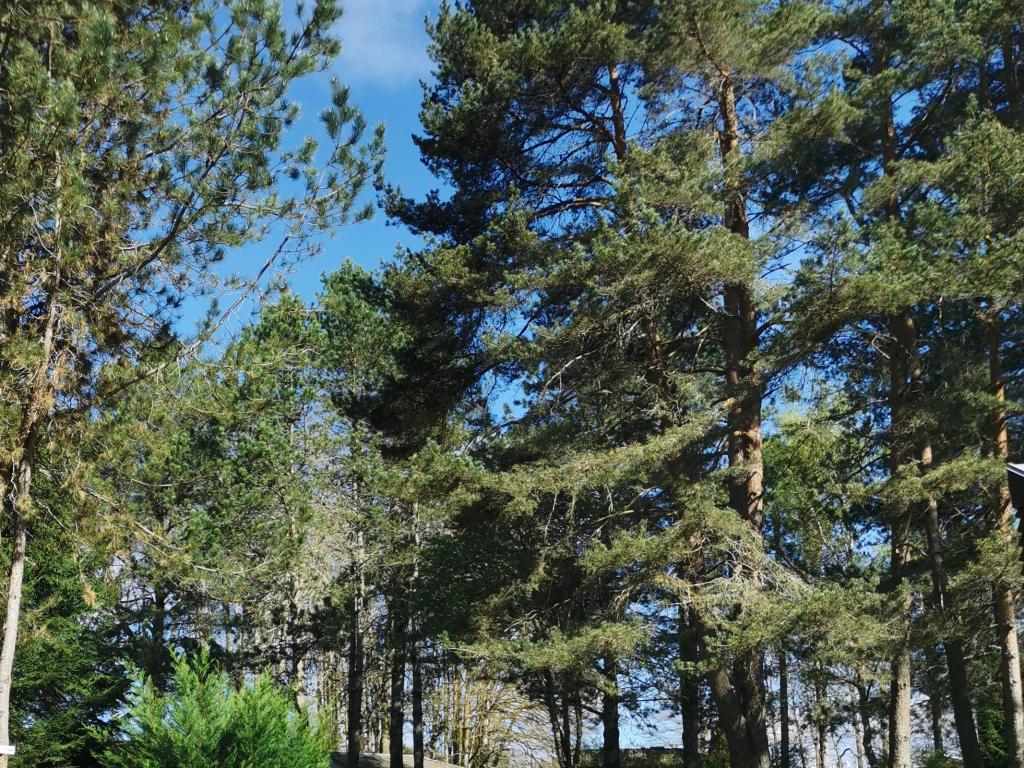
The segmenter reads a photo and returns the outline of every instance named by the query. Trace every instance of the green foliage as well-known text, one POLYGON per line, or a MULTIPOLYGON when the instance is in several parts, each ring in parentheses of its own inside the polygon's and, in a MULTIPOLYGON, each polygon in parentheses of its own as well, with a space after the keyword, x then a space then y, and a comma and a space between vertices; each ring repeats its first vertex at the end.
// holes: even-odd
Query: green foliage
POLYGON ((237 687, 225 672, 218 670, 205 651, 190 659, 182 655, 175 660, 173 677, 168 693, 159 693, 149 681, 139 681, 126 714, 118 719, 120 742, 103 754, 102 763, 105 768, 250 768, 255 765, 270 768, 327 768, 329 747, 325 736, 310 724, 308 714, 296 708, 292 696, 264 673, 237 687))
MULTIPOLYGON (((312 304, 284 291, 218 350, 174 332, 182 303, 221 286, 214 269, 234 247, 266 245, 268 265, 317 252, 337 225, 366 216, 359 191, 379 179, 382 133, 370 133, 343 86, 334 83, 316 135, 295 141, 294 85, 333 61, 338 3, 319 0, 291 12, 275 0, 104 3, 45 0, 0 11, 0 478, 5 542, 19 520, 31 523, 23 638, 15 674, 15 734, 27 759, 42 765, 86 765, 102 747, 131 661, 145 674, 104 758, 106 766, 324 765, 326 744, 292 703, 309 693, 334 717, 347 691, 338 670, 345 655, 365 679, 366 730, 382 734, 389 662, 438 651, 435 742, 449 738, 467 663, 483 695, 530 697, 552 729, 544 748, 565 768, 573 768, 593 719, 624 708, 657 724, 668 710, 696 716, 706 766, 765 765, 776 662, 789 661, 790 712, 836 737, 857 711, 871 765, 881 765, 890 671, 902 666, 912 687, 930 679, 929 705, 945 707, 956 652, 987 768, 1010 764, 995 678, 992 596, 1024 588, 1003 505, 1004 459, 1022 454, 1024 242, 1024 33, 1020 0, 932 2, 470 0, 442 4, 429 29, 436 76, 425 85, 418 148, 444 190, 415 201, 382 187, 388 213, 423 239, 373 274, 348 263, 328 276, 312 304), (207 647, 190 665, 180 653, 207 647)), ((224 334, 215 306, 200 335, 224 334)), ((917 752, 927 766, 950 765, 946 755, 917 752)))
POLYGON ((63 491, 44 479, 37 485, 40 498, 51 512, 34 527, 34 553, 25 579, 24 600, 28 608, 23 617, 24 632, 15 667, 12 701, 16 715, 12 723, 12 738, 25 765, 86 768, 95 765, 95 756, 108 741, 109 732, 104 721, 128 687, 120 636, 112 610, 117 598, 116 586, 103 575, 107 552, 103 538, 89 534, 79 525, 83 510, 71 503, 63 491))
POLYGON ((1005 768, 1010 764, 1007 750, 1005 734, 1005 718, 999 693, 990 686, 983 694, 977 704, 977 719, 978 735, 983 761, 983 768, 1005 768))
POLYGON ((940 751, 933 751, 918 758, 922 768, 957 768, 961 763, 940 751))

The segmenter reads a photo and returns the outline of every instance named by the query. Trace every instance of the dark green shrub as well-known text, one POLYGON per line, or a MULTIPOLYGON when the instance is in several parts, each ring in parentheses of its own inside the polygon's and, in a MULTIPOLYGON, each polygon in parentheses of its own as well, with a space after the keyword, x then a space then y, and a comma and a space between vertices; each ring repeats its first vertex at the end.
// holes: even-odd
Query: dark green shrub
POLYGON ((310 725, 308 716, 295 708, 291 695, 277 686, 269 676, 262 675, 239 687, 234 686, 227 675, 214 665, 205 652, 191 661, 179 656, 175 663, 170 692, 158 693, 149 682, 141 685, 120 725, 121 742, 104 754, 102 763, 108 768, 327 768, 329 747, 323 733, 310 725))
POLYGON ((932 751, 925 754, 920 762, 922 768, 959 768, 961 763, 948 756, 943 751, 932 751))

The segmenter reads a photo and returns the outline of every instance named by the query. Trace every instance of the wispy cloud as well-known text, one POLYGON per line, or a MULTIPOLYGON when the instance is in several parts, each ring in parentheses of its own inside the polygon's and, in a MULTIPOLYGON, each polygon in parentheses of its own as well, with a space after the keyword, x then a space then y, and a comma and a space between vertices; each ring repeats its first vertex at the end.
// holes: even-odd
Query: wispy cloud
POLYGON ((340 75, 348 82, 360 81, 382 87, 392 88, 415 82, 429 75, 431 64, 426 52, 427 39, 424 28, 424 16, 435 11, 438 5, 437 0, 348 0, 343 3, 344 12, 340 25, 343 48, 342 56, 339 63, 340 75))

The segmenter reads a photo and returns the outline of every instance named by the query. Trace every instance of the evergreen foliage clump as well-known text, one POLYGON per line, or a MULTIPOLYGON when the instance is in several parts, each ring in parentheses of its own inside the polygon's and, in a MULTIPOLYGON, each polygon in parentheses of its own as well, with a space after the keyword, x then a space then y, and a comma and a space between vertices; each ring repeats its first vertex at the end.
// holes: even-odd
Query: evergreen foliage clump
POLYGON ((207 651, 190 658, 182 655, 175 660, 173 679, 169 691, 161 692, 149 681, 142 683, 120 725, 123 741, 104 753, 102 764, 107 768, 263 768, 327 768, 329 747, 323 732, 311 723, 307 713, 296 707, 292 696, 276 684, 268 674, 261 674, 250 682, 235 686, 227 673, 217 668, 207 651))

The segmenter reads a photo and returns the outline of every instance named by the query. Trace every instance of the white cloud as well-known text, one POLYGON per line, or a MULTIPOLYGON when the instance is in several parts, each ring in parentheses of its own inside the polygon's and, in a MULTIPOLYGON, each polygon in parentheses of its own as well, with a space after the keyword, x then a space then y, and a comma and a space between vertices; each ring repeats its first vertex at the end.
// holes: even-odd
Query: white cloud
POLYGON ((348 0, 343 3, 343 15, 339 27, 343 45, 342 56, 338 65, 342 79, 349 82, 360 81, 384 87, 401 86, 428 76, 431 68, 431 63, 426 52, 427 39, 424 27, 424 16, 437 10, 437 0, 348 0))

